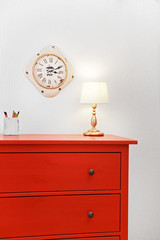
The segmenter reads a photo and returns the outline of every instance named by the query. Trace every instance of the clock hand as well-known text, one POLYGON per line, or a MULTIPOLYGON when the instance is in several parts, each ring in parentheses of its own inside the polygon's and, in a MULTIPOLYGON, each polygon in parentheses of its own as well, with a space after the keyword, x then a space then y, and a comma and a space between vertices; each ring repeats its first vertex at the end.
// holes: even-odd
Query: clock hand
POLYGON ((55 70, 62 68, 63 66, 62 65, 54 69, 55 70))

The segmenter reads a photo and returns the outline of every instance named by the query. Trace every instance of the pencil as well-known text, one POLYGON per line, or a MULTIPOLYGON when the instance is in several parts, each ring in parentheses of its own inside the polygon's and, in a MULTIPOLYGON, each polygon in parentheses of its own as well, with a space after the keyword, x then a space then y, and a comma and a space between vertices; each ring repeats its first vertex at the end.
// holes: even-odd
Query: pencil
POLYGON ((7 118, 8 117, 7 112, 4 112, 5 117, 7 118))

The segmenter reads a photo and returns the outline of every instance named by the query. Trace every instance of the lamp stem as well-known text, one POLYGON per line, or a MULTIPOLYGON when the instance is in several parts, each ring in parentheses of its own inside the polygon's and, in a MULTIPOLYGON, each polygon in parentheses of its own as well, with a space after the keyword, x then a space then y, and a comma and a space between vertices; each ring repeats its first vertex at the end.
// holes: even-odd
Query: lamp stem
POLYGON ((97 124, 96 111, 97 104, 92 104, 92 113, 91 122, 92 130, 95 130, 95 128, 97 124))
POLYGON ((92 111, 91 124, 92 128, 83 133, 84 136, 104 136, 104 133, 99 130, 96 129, 97 121, 96 114, 96 110, 97 104, 92 104, 92 111))

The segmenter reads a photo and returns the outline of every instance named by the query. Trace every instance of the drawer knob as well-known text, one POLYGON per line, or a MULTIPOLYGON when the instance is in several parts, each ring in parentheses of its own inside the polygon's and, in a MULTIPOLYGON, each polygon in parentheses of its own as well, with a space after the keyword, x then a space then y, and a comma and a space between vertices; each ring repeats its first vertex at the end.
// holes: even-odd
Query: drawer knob
POLYGON ((95 173, 93 169, 90 169, 89 171, 89 175, 94 175, 94 173, 95 173))
POLYGON ((95 215, 94 214, 93 212, 89 212, 88 215, 89 218, 91 218, 95 215))

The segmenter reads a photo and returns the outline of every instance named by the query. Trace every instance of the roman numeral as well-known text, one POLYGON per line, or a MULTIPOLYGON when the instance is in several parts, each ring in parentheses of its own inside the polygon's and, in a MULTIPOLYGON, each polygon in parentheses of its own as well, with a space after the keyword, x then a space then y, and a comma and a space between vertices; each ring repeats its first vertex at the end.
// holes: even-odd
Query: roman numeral
POLYGON ((43 64, 39 63, 39 65, 43 66, 43 64))
POLYGON ((59 74, 63 74, 64 72, 63 71, 59 71, 59 74))
POLYGON ((37 72, 42 72, 42 69, 41 68, 37 68, 37 72))
POLYGON ((60 83, 62 83, 64 80, 65 79, 60 79, 60 83))
POLYGON ((59 59, 57 59, 55 63, 56 64, 57 63, 59 59))
POLYGON ((47 63, 47 60, 45 59, 43 59, 44 63, 47 63))
POLYGON ((40 78, 44 77, 43 76, 42 73, 38 74, 39 79, 40 78))
POLYGON ((48 84, 51 84, 51 80, 48 80, 48 84))
POLYGON ((58 75, 57 78, 61 79, 61 76, 58 75))
POLYGON ((43 77, 42 82, 45 83, 46 81, 45 77, 44 79, 43 77))
POLYGON ((49 58, 49 62, 52 63, 53 63, 53 58, 49 58))

